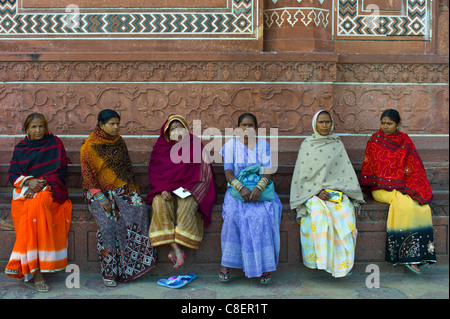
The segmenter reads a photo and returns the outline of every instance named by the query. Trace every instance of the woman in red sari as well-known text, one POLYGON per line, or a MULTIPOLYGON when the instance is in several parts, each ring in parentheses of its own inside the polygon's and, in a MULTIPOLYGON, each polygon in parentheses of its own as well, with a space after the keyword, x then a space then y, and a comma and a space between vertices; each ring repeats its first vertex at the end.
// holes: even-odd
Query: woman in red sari
POLYGON ((432 199, 432 190, 428 181, 422 161, 413 143, 408 135, 399 131, 400 115, 396 110, 388 109, 381 115, 381 128, 371 136, 367 144, 361 175, 361 185, 367 190, 372 191, 373 198, 378 201, 390 204, 387 223, 386 260, 394 264, 401 263, 416 274, 421 274, 420 267, 436 261, 431 211, 429 204, 432 199))
POLYGON ((65 178, 69 161, 65 149, 60 139, 48 131, 46 118, 40 113, 33 113, 26 118, 24 125, 24 130, 28 135, 15 146, 9 169, 9 180, 14 187, 11 211, 16 235, 16 239, 10 259, 5 271, 8 276, 19 278, 25 277, 25 281, 30 281, 33 277, 36 290, 42 292, 49 290, 42 273, 52 273, 64 269, 67 265, 67 238, 71 220, 72 203, 68 198, 68 193, 65 183, 65 178))
POLYGON ((186 257, 186 248, 198 249, 203 237, 203 230, 210 225, 212 208, 216 200, 216 195, 214 177, 211 165, 200 139, 194 135, 190 134, 186 120, 181 115, 172 115, 161 128, 160 135, 152 151, 149 166, 149 182, 151 190, 147 197, 148 203, 152 205, 152 216, 149 235, 152 246, 170 245, 170 251, 168 256, 175 264, 173 268, 177 268, 183 264, 186 257), (188 197, 175 195, 173 191, 181 188, 188 197))

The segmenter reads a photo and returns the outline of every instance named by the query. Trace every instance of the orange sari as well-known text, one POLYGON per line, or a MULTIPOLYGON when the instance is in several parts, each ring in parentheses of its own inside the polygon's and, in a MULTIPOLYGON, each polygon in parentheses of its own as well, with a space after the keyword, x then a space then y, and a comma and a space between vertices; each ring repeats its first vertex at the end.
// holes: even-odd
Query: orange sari
POLYGON ((21 200, 13 200, 11 204, 11 211, 16 237, 16 241, 8 264, 6 268, 8 276, 19 278, 25 277, 28 281, 33 273, 38 269, 43 273, 55 272, 64 269, 67 265, 67 239, 71 220, 72 202, 68 200, 61 204, 54 201, 50 190, 45 190, 38 193, 33 199, 21 200))

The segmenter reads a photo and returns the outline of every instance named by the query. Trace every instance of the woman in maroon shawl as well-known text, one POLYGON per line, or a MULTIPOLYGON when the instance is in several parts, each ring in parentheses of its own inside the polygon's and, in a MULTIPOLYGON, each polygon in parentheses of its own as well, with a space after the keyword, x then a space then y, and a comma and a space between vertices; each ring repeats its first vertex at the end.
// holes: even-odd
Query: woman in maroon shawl
POLYGON ((213 171, 207 154, 203 152, 203 146, 200 139, 190 133, 185 119, 179 115, 172 115, 161 128, 160 135, 152 151, 149 166, 149 181, 151 190, 147 197, 148 204, 152 204, 153 212, 149 235, 152 246, 169 245, 171 248, 168 256, 175 264, 174 268, 177 268, 183 264, 186 256, 185 248, 198 249, 203 237, 203 229, 211 224, 211 211, 216 199, 216 195, 213 171), (178 195, 173 192, 180 188, 178 195))

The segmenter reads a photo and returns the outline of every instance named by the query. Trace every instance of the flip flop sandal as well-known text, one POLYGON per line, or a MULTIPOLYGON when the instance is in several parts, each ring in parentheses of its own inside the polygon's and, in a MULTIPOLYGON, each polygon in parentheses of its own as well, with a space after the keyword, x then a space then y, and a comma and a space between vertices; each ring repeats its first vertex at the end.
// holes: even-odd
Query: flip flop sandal
POLYGON ((410 270, 416 274, 418 275, 422 275, 421 271, 413 268, 413 267, 409 264, 404 265, 410 270))
POLYGON ((219 272, 219 281, 226 282, 230 280, 229 270, 225 272, 221 270, 219 272))
POLYGON ((186 275, 173 276, 167 279, 169 280, 173 280, 177 278, 181 279, 182 280, 187 280, 189 284, 193 279, 194 279, 198 276, 194 273, 190 273, 192 274, 186 275))
POLYGON ((19 273, 19 271, 17 270, 9 269, 5 269, 5 274, 10 275, 18 275, 19 273))
POLYGON ((180 276, 172 277, 168 278, 170 279, 159 279, 157 282, 158 285, 163 286, 169 288, 180 288, 186 285, 191 281, 187 280, 182 280, 180 277, 180 276))
POLYGON ((191 273, 187 275, 179 275, 178 277, 182 280, 188 280, 188 284, 189 283, 198 276, 194 273, 191 273))
POLYGON ((117 286, 117 282, 115 280, 103 278, 103 282, 105 286, 110 287, 115 287, 117 286))
POLYGON ((49 291, 49 287, 46 283, 45 281, 39 281, 34 283, 36 291, 41 292, 47 292, 49 291))
POLYGON ((261 284, 270 284, 271 282, 270 272, 266 272, 259 278, 261 278, 260 281, 261 284))

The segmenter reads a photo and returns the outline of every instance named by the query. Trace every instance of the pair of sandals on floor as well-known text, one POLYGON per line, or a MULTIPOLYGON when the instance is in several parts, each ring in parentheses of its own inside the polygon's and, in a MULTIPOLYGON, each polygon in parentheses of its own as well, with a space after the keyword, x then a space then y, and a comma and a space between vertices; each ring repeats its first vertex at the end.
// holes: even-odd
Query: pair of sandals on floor
MULTIPOLYGON (((158 285, 170 288, 180 288, 186 285, 196 278, 196 274, 194 273, 190 273, 192 274, 186 275, 173 276, 167 279, 159 279, 157 283, 158 285)), ((115 287, 117 284, 114 280, 103 278, 103 281, 106 286, 111 287, 115 287)))
MULTIPOLYGON (((223 282, 226 282, 230 280, 231 278, 228 268, 226 271, 222 268, 219 272, 219 280, 223 282)), ((262 276, 260 278, 260 284, 269 284, 271 281, 271 276, 270 272, 263 272, 262 276)))
MULTIPOLYGON (((181 262, 177 263, 176 256, 176 254, 172 251, 168 253, 168 258, 175 264, 174 269, 176 269, 184 264, 184 261, 187 255, 186 251, 183 253, 183 257, 181 262)), ((103 282, 105 286, 110 287, 115 287, 117 286, 117 282, 115 280, 111 279, 103 278, 103 282)), ((172 282, 169 286, 171 287, 169 288, 179 288, 181 287, 179 283, 174 283, 174 277, 173 279, 172 277, 167 280, 172 280, 172 282)), ((159 280, 158 283, 159 285, 159 280)))

